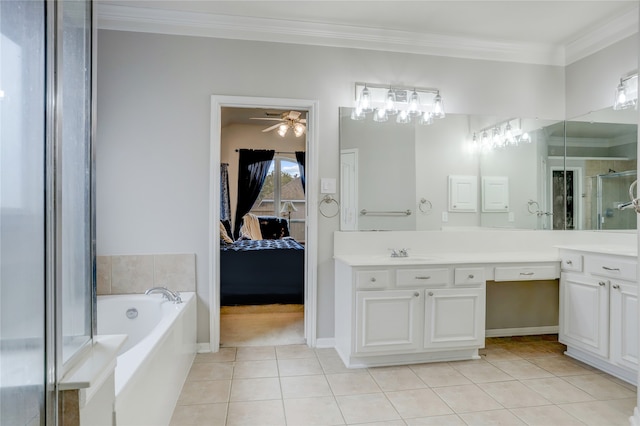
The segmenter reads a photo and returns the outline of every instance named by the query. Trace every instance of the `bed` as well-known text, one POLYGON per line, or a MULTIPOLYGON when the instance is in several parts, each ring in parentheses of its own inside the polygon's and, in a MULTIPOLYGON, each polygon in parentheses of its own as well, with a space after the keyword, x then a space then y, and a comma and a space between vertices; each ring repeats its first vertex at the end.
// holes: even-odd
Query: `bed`
POLYGON ((287 221, 282 218, 259 216, 263 240, 240 239, 231 243, 226 243, 221 240, 220 251, 220 288, 221 306, 239 305, 292 304, 304 304, 304 246, 289 236, 287 221))

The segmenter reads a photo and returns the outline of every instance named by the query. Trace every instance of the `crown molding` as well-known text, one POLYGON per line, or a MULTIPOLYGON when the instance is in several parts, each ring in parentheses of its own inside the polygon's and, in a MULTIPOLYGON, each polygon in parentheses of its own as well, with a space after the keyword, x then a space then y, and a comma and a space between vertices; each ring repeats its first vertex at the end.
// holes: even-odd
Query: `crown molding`
POLYGON ((569 42, 565 44, 566 65, 570 64, 586 57, 623 39, 638 33, 639 25, 640 8, 637 5, 625 14, 615 18, 596 28, 575 40, 569 42))
POLYGON ((491 40, 481 40, 472 38, 357 27, 341 25, 313 23, 274 19, 254 18, 167 10, 101 3, 97 2, 98 29, 219 38, 362 49, 473 59, 562 66, 575 61, 636 32, 638 25, 638 8, 634 9, 634 13, 629 13, 564 46, 491 40))

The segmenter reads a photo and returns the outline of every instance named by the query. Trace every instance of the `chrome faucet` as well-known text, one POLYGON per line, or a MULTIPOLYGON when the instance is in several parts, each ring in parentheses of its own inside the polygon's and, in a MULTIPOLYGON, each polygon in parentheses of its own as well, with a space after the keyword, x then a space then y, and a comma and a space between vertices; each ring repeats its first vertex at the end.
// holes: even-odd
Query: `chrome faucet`
POLYGON ((408 249, 402 248, 402 249, 395 250, 397 249, 390 249, 391 251, 391 257, 394 258, 404 257, 408 257, 408 249))
POLYGON ((152 287, 145 291, 145 295, 157 293, 162 293, 163 297, 177 304, 182 303, 182 300, 180 296, 180 293, 176 291, 176 292, 172 291, 165 287, 152 287))

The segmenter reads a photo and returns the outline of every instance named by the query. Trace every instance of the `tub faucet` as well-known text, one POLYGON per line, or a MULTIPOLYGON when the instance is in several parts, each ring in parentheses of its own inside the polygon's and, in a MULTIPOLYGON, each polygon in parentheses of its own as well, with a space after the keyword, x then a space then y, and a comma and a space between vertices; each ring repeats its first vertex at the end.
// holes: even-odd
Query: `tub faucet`
POLYGON ((145 295, 156 293, 162 293, 163 297, 177 304, 182 303, 182 300, 178 291, 174 292, 165 287, 152 287, 145 291, 145 295))

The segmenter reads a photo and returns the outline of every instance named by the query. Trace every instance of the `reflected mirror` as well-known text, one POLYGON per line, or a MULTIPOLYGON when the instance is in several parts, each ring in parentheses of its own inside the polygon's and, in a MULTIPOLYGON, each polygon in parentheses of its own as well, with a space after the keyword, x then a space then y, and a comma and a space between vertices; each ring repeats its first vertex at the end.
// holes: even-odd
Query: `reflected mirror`
POLYGON ((568 121, 450 114, 430 125, 399 124, 392 120, 381 122, 351 119, 352 108, 340 108, 341 187, 341 230, 431 230, 474 227, 528 229, 635 229, 634 210, 618 210, 617 206, 628 200, 628 185, 635 180, 637 133, 636 110, 614 111, 610 108, 568 121))

